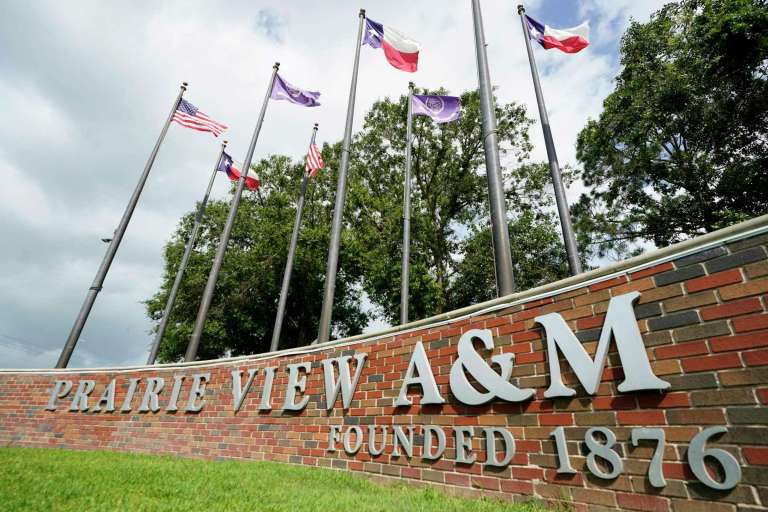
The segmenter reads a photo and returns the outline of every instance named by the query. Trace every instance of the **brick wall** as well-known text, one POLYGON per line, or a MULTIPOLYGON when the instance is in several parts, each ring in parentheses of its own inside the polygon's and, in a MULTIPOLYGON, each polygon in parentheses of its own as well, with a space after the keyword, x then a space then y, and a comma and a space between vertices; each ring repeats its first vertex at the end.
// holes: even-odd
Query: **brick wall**
MULTIPOLYGON (((763 218, 749 236, 726 233, 645 257, 639 263, 509 297, 508 304, 484 305, 466 316, 384 336, 332 344, 308 353, 283 354, 145 369, 82 371, 0 371, 0 445, 96 449, 175 454, 188 457, 270 460, 360 472, 379 480, 404 479, 463 495, 487 495, 518 501, 534 498, 568 501, 578 510, 601 509, 703 511, 764 510, 768 505, 768 326, 768 221, 763 218), (632 291, 641 293, 634 310, 654 373, 672 385, 667 391, 621 393, 615 388, 624 376, 613 342, 597 394, 587 395, 562 358, 563 380, 578 391, 573 398, 543 399, 549 380, 546 346, 536 315, 558 311, 590 353, 594 353, 610 298, 632 291), (495 400, 485 406, 463 406, 450 393, 448 382, 460 335, 473 328, 491 329, 495 343, 494 354, 515 353, 512 383, 536 389, 536 398, 519 404, 495 400), (709 441, 708 448, 724 448, 739 462, 741 481, 729 491, 713 490, 699 482, 686 461, 692 437, 710 426, 725 426, 728 432, 709 441), (369 355, 349 408, 326 410, 322 359, 363 352, 369 355), (416 342, 423 343, 442 396, 448 401, 443 405, 420 405, 421 388, 410 387, 410 407, 393 407, 416 342), (97 381, 90 399, 91 408, 112 378, 117 378, 116 412, 69 412, 74 389, 51 411, 45 409, 56 379, 97 381), (423 425, 475 427, 472 446, 479 462, 457 465, 455 441, 448 429, 446 453, 436 461, 424 460, 421 447, 423 425), (592 426, 608 427, 618 438, 613 449, 623 461, 623 474, 613 479, 599 479, 586 466, 585 431, 592 426), (233 411, 231 370, 276 367, 270 412, 258 409, 264 373, 259 372, 238 413, 233 411), (481 428, 487 426, 506 428, 516 439, 516 454, 502 469, 486 466, 481 428), (635 448, 629 439, 635 427, 662 428, 666 439, 662 465, 666 486, 654 489, 647 475, 655 444, 642 442, 635 448), (306 409, 296 413, 281 412, 288 377, 287 363, 311 362, 304 396, 311 397, 306 409), (147 382, 140 381, 131 412, 119 412, 130 378, 165 377, 159 412, 137 413, 147 382), (327 451, 330 425, 363 427, 364 445, 355 455, 346 454, 340 441, 336 452, 327 451), (392 428, 397 425, 417 427, 413 457, 393 455, 392 428), (210 372, 201 412, 185 413, 192 375, 210 372), (551 432, 562 425, 574 474, 557 474, 558 458, 551 432), (367 425, 390 427, 384 454, 372 457, 367 449, 367 425), (175 376, 186 376, 176 413, 165 411, 175 376)), ((710 474, 717 475, 717 464, 710 464, 710 474)))

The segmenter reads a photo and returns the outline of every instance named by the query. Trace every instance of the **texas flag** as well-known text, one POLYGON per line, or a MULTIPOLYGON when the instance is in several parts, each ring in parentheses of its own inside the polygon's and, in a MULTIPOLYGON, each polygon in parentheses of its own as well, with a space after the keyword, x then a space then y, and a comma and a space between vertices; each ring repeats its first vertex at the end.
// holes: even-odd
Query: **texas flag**
POLYGON ((589 22, 586 21, 575 27, 564 29, 556 29, 541 23, 526 15, 526 20, 530 37, 546 49, 556 48, 566 53, 576 53, 585 48, 589 45, 589 22))
POLYGON ((417 68, 420 45, 409 37, 397 30, 389 27, 385 27, 381 24, 370 19, 366 18, 365 32, 362 44, 366 44, 376 49, 383 48, 385 56, 390 64, 396 68, 408 72, 415 72, 417 68))
MULTIPOLYGON (((241 174, 240 169, 235 164, 231 156, 225 152, 223 152, 222 157, 219 163, 217 170, 227 174, 231 181, 239 181, 241 174)), ((250 190, 254 191, 258 189, 260 185, 260 181, 258 178, 246 175, 245 186, 250 190)))

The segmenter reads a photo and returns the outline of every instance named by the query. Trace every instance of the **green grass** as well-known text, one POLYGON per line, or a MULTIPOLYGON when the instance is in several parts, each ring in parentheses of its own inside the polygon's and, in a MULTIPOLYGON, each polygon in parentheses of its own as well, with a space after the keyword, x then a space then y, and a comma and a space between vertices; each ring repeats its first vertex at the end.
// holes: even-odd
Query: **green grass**
POLYGON ((383 511, 540 512, 546 510, 543 505, 532 503, 517 505, 490 500, 468 500, 449 497, 433 490, 404 485, 382 486, 350 473, 267 462, 223 461, 217 462, 185 459, 173 457, 106 452, 92 452, 22 448, 0 448, 0 508, 4 511, 186 511, 356 511, 383 511))

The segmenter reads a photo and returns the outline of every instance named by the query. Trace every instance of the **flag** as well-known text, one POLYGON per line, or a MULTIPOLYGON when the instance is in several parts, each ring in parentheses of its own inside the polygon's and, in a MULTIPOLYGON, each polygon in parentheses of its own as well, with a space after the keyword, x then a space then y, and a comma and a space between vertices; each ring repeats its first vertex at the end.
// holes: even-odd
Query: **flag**
POLYGON ((429 95, 413 95, 412 100, 412 111, 413 115, 425 115, 431 117, 435 122, 442 123, 454 121, 461 117, 461 106, 459 97, 451 96, 429 95))
POLYGON ((216 137, 228 129, 228 126, 213 120, 188 101, 181 99, 178 104, 176 109, 173 115, 172 120, 183 126, 199 131, 210 132, 216 137))
MULTIPOLYGON (((236 167, 233 158, 225 152, 223 152, 222 157, 219 163, 217 170, 221 172, 225 172, 227 174, 231 181, 239 181, 242 172, 236 167)), ((260 185, 260 182, 258 178, 246 175, 245 186, 250 190, 254 191, 258 189, 260 185)))
POLYGON ((278 74, 276 74, 270 98, 277 100, 285 100, 295 104, 311 107, 320 106, 318 100, 320 96, 320 92, 303 90, 295 87, 290 84, 278 74))
POLYGON ((566 53, 576 53, 585 48, 589 45, 589 22, 586 21, 575 27, 564 29, 556 29, 541 23, 526 15, 526 20, 530 37, 546 49, 556 48, 566 53))
POLYGON ((385 27, 381 24, 370 19, 366 18, 366 23, 364 36, 362 44, 366 44, 376 49, 383 48, 385 56, 389 63, 396 68, 408 72, 415 72, 417 68, 420 45, 409 37, 395 29, 389 27, 385 27))
POLYGON ((324 162, 317 147, 313 142, 310 147, 306 159, 305 170, 309 173, 310 177, 315 177, 319 170, 325 167, 324 162))

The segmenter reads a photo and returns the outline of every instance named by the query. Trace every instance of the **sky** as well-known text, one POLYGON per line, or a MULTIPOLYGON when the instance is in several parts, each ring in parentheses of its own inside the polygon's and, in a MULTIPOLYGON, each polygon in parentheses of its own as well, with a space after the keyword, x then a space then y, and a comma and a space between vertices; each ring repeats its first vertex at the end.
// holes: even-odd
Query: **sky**
MULTIPOLYGON (((243 160, 275 61, 281 62, 280 74, 295 86, 322 92, 321 107, 310 109, 279 102, 270 102, 254 159, 277 153, 301 159, 314 122, 319 122, 318 143, 342 139, 360 6, 374 20, 398 29, 421 43, 418 73, 403 73, 388 65, 381 51, 362 47, 354 127, 360 129, 364 113, 376 100, 404 94, 411 79, 420 87, 443 87, 457 94, 477 87, 471 5, 469 1, 445 0, 348 2, 273 1, 47 1, 23 2, 0 0, 0 109, 6 122, 0 123, 0 331, 0 368, 48 368, 54 365, 107 247, 99 240, 113 233, 183 80, 190 83, 184 97, 212 117, 229 125, 229 153, 243 160)), ((153 328, 142 303, 160 287, 163 269, 162 250, 182 215, 191 210, 202 194, 219 149, 220 139, 172 124, 137 208, 70 363, 70 368, 138 364, 145 362, 153 328)), ((597 117, 619 69, 618 45, 631 19, 643 22, 666 2, 662 0, 532 0, 525 5, 529 15, 553 27, 564 28, 591 21, 591 46, 575 56, 534 48, 560 163, 575 165, 575 137, 588 119, 597 117)), ((523 103, 535 121, 539 120, 516 2, 482 1, 491 79, 500 101, 523 103)), ((531 126, 534 159, 547 160, 540 126, 531 126)), ((214 188, 214 198, 226 198, 229 184, 220 178, 214 188)), ((576 186, 568 195, 573 201, 580 192, 576 186)))

